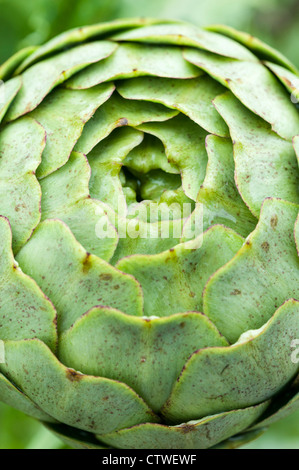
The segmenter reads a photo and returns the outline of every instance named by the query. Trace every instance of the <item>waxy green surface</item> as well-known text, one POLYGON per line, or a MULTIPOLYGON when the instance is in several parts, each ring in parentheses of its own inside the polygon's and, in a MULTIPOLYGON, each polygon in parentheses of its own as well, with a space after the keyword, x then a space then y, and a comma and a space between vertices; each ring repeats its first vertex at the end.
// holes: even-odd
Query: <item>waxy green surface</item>
POLYGON ((235 448, 258 436, 265 428, 299 408, 298 382, 299 366, 293 359, 295 342, 299 337, 299 153, 298 70, 281 54, 252 36, 218 24, 204 30, 182 22, 147 19, 127 19, 75 29, 62 34, 43 46, 23 49, 0 67, 0 166, 0 340, 4 350, 4 363, 0 365, 0 400, 42 421, 67 444, 75 448, 176 449, 235 448))

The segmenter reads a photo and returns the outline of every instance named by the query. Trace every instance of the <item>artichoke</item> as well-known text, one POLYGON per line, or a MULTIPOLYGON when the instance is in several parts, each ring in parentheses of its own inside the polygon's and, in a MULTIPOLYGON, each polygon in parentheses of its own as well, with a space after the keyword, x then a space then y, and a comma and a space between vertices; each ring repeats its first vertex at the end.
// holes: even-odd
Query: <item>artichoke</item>
POLYGON ((222 25, 201 29, 181 22, 144 19, 127 19, 76 29, 62 34, 41 47, 23 49, 0 67, 1 89, 0 118, 0 230, 1 234, 0 279, 0 400, 38 419, 74 448, 175 449, 233 448, 251 440, 273 423, 299 408, 299 166, 299 72, 285 57, 257 39, 222 25))

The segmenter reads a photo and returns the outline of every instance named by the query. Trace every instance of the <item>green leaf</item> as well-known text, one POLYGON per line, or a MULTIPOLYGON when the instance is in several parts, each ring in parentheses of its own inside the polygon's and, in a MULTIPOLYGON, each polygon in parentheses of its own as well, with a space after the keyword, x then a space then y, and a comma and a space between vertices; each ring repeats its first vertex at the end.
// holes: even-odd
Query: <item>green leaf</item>
POLYGON ((90 168, 85 155, 73 152, 67 163, 58 170, 40 181, 42 192, 42 198, 41 202, 42 214, 41 220, 58 218, 67 224, 76 238, 84 247, 87 251, 96 255, 107 261, 112 257, 116 248, 118 241, 118 236, 116 230, 110 223, 108 218, 105 214, 102 204, 96 200, 90 199, 89 190, 90 168), (99 221, 104 222, 110 226, 109 237, 104 238, 100 236, 97 230, 97 225, 99 221))
POLYGON ((275 313, 271 320, 259 330, 246 332, 237 343, 232 346, 221 348, 217 347, 203 349, 194 353, 186 364, 182 373, 173 388, 170 398, 162 409, 162 413, 166 419, 171 420, 177 423, 188 420, 226 411, 252 406, 267 400, 276 394, 282 391, 298 372, 298 364, 293 363, 290 358, 292 341, 299 336, 299 301, 290 300, 282 305, 275 313))
POLYGON ((133 255, 122 259, 117 263, 117 268, 132 275, 141 283, 144 295, 144 311, 146 315, 165 316, 184 311, 202 311, 202 295, 204 287, 209 278, 215 271, 226 263, 232 258, 242 245, 243 239, 231 230, 221 226, 214 226, 204 233, 203 237, 202 246, 196 249, 190 249, 188 244, 182 244, 156 255, 133 255))
POLYGON ((0 216, 0 237, 1 241, 0 266, 0 336, 1 340, 12 340, 34 338, 38 338, 45 342, 51 349, 55 350, 57 338, 56 325, 56 313, 53 306, 33 280, 23 273, 14 259, 11 247, 12 238, 10 226, 8 220, 0 216))
POLYGON ((299 410, 299 393, 296 393, 298 394, 284 406, 282 407, 275 413, 261 421, 260 421, 251 429, 258 429, 267 427, 289 416, 299 410))
POLYGON ((214 100, 214 104, 229 126, 233 142, 236 171, 235 179, 241 196, 254 215, 258 218, 262 202, 268 197, 274 197, 281 198, 294 203, 299 203, 299 171, 292 143, 286 141, 277 136, 264 121, 250 112, 229 92, 214 100))
POLYGON ((140 397, 134 391, 124 384, 104 378, 84 375, 62 365, 46 346, 38 340, 9 342, 5 343, 6 357, 6 365, 0 365, 0 370, 6 374, 29 397, 34 397, 34 401, 44 412, 49 414, 61 422, 79 429, 100 434, 114 431, 137 423, 157 421, 157 418, 140 397))
POLYGON ((204 30, 192 25, 180 23, 182 24, 169 24, 146 26, 142 28, 137 28, 112 36, 112 39, 118 41, 128 41, 146 43, 170 44, 184 46, 189 46, 209 51, 222 56, 243 60, 248 60, 253 62, 257 62, 256 57, 246 48, 237 42, 221 35, 204 30))
POLYGON ((56 422, 52 417, 48 415, 43 411, 32 401, 23 393, 10 382, 4 375, 0 373, 0 401, 26 414, 42 421, 49 422, 56 422))
POLYGON ((262 58, 271 60, 287 68, 293 72, 297 73, 296 67, 282 54, 278 51, 259 39, 245 32, 241 32, 229 26, 225 25, 220 25, 215 25, 209 26, 205 28, 209 31, 215 32, 228 37, 237 41, 242 44, 247 48, 254 52, 257 56, 262 58))
POLYGON ((37 171, 37 177, 42 178, 52 173, 62 166, 67 162, 72 151, 80 136, 87 121, 91 119, 95 112, 103 103, 109 99, 114 90, 113 84, 105 84, 89 90, 75 91, 58 89, 51 93, 30 116, 34 117, 43 126, 47 133, 47 137, 46 146, 42 157, 42 161, 37 171))
MULTIPOLYGON (((114 213, 114 217, 108 214, 110 222, 115 225, 119 236, 119 242, 111 262, 114 265, 122 258, 135 254, 141 254, 152 255, 157 254, 174 247, 180 242, 184 225, 185 219, 173 219, 167 216, 170 210, 165 210, 166 216, 160 220, 149 223, 144 220, 144 212, 147 216, 147 210, 143 203, 132 205, 131 218, 114 213), (141 214, 139 217, 139 210, 141 214)), ((159 212, 165 208, 165 206, 157 205, 155 209, 159 212)))
POLYGON ((299 100, 299 75, 292 72, 279 65, 271 63, 272 62, 266 62, 266 64, 270 69, 279 79, 284 85, 289 92, 293 94, 294 97, 298 100, 299 100))
POLYGON ((232 435, 240 432, 247 428, 252 423, 257 420, 267 407, 268 402, 256 406, 224 413, 213 416, 207 417, 201 420, 195 420, 175 426, 169 426, 157 424, 145 423, 107 435, 98 436, 101 441, 114 448, 133 449, 206 449, 211 447, 226 439, 232 435))
POLYGON ((46 294, 52 301, 57 310, 59 332, 66 330, 84 313, 91 308, 98 305, 112 306, 132 315, 142 315, 142 293, 139 285, 135 279, 128 275, 120 272, 98 257, 87 252, 76 240, 71 232, 65 224, 58 220, 46 220, 38 226, 29 242, 19 253, 17 259, 23 270, 36 280, 46 294))
POLYGON ((177 111, 168 109, 161 105, 153 103, 141 103, 137 101, 125 100, 115 93, 106 103, 104 103, 95 114, 92 120, 89 121, 85 127, 82 135, 76 145, 74 150, 87 154, 100 142, 112 132, 116 128, 124 126, 130 126, 135 127, 145 122, 158 121, 166 121, 179 113, 177 111))
POLYGON ((0 83, 0 124, 3 119, 9 107, 13 101, 20 89, 22 85, 22 81, 20 77, 16 77, 6 82, 0 83))
POLYGON ((271 318, 277 308, 285 301, 291 298, 297 299, 299 295, 298 275, 299 271, 299 261, 294 240, 294 226, 298 213, 298 206, 281 200, 267 199, 263 205, 259 222, 256 228, 248 238, 235 257, 212 276, 206 286, 203 299, 204 312, 215 324, 222 334, 232 342, 236 341, 240 335, 250 329, 259 328, 271 318))
POLYGON ((29 238, 40 220, 40 210, 41 190, 35 175, 36 169, 40 163, 45 144, 46 138, 45 132, 41 125, 34 120, 26 117, 3 127, 0 134, 0 176, 1 180, 0 193, 0 214, 8 218, 12 227, 13 239, 13 247, 15 254, 29 238))
POLYGON ((199 67, 232 91, 233 94, 250 110, 271 124, 273 131, 287 140, 291 140, 293 136, 297 134, 299 130, 299 115, 296 109, 291 102, 288 95, 282 86, 278 83, 276 78, 263 64, 255 62, 234 60, 223 57, 219 57, 206 52, 193 49, 186 49, 183 56, 192 63, 199 67))
POLYGON ((31 65, 49 55, 82 43, 88 40, 105 36, 116 32, 136 27, 149 25, 157 23, 162 23, 163 21, 155 19, 133 18, 120 19, 109 22, 96 24, 88 26, 76 28, 64 32, 53 38, 45 44, 38 48, 21 64, 16 73, 19 74, 31 65))
POLYGON ((206 138, 206 147, 208 155, 208 161, 205 178, 201 186, 197 197, 197 201, 203 204, 203 229, 205 230, 212 225, 217 224, 222 224, 234 230, 243 236, 246 236, 253 231, 257 223, 257 219, 252 215, 242 199, 235 184, 235 168, 232 144, 230 140, 211 135, 206 138))
POLYGON ((110 55, 115 49, 116 45, 108 41, 96 41, 89 44, 84 44, 56 55, 50 58, 44 60, 34 65, 28 69, 21 75, 23 83, 22 87, 17 97, 10 108, 6 117, 7 121, 11 121, 35 109, 54 88, 65 81, 77 72, 88 66, 90 64, 103 59, 110 55))
POLYGON ((198 349, 210 346, 223 346, 228 344, 206 317, 198 313, 188 312, 164 318, 143 317, 139 318, 126 315, 119 311, 111 309, 99 307, 90 311, 82 317, 68 330, 60 337, 58 356, 61 361, 68 366, 90 375, 100 376, 124 382, 135 390, 155 412, 159 411, 169 395, 173 386, 189 356, 198 349))
POLYGON ((99 200, 110 205, 116 212, 120 208, 126 207, 125 197, 123 191, 120 179, 120 173, 124 160, 131 150, 139 145, 143 139, 143 133, 129 127, 122 127, 114 131, 94 148, 88 155, 88 159, 91 169, 91 175, 89 184, 91 197, 99 200))
POLYGON ((121 44, 111 56, 106 59, 91 66, 70 79, 64 86, 73 89, 83 89, 92 87, 100 83, 107 81, 148 75, 162 77, 167 77, 179 79, 193 78, 201 74, 201 71, 196 67, 190 64, 184 59, 180 48, 161 46, 150 46, 134 44, 121 44))
POLYGON ((299 401, 298 380, 295 379, 295 383, 291 385, 289 391, 284 395, 278 397, 277 400, 273 399, 273 406, 269 408, 265 414, 261 418, 256 425, 254 425, 252 429, 254 430, 267 427, 291 415, 299 410, 299 401), (290 398, 292 392, 296 393, 290 398), (289 399, 285 402, 284 398, 289 399))
POLYGON ((124 81, 117 85, 117 89, 122 96, 127 99, 142 100, 159 103, 173 109, 176 109, 184 114, 208 132, 225 137, 229 137, 229 132, 224 121, 212 105, 212 100, 217 96, 225 91, 221 85, 206 75, 195 79, 181 80, 162 78, 141 78, 124 81))
MULTIPOLYGON (((146 177, 151 171, 161 169, 164 173, 173 174, 179 174, 180 172, 177 166, 168 162, 165 152, 165 150, 160 140, 150 135, 145 135, 143 141, 137 146, 133 148, 123 161, 123 165, 131 170, 133 174, 137 174, 139 178, 146 177)), ((165 190, 169 186, 165 186, 165 190)), ((140 129, 143 126, 139 126, 140 129)))
POLYGON ((0 79, 3 80, 7 80, 13 73, 18 66, 26 59, 37 50, 37 46, 30 46, 25 48, 24 48, 17 52, 1 65, 0 66, 0 79))
POLYGON ((147 123, 137 127, 142 131, 153 135, 160 139, 164 145, 167 158, 169 163, 176 166, 180 170, 183 190, 187 197, 195 201, 202 182, 205 176, 207 161, 207 155, 205 145, 206 132, 204 131, 188 118, 182 115, 180 115, 168 121, 160 123, 147 123))

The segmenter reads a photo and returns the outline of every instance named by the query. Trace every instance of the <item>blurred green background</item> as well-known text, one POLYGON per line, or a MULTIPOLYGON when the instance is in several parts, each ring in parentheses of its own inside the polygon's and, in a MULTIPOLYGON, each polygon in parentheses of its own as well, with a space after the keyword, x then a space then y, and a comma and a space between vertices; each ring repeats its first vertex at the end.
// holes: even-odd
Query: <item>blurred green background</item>
MULTIPOLYGON (((30 45, 38 45, 65 30, 76 26, 80 26, 122 17, 145 16, 185 20, 200 25, 223 23, 248 32, 259 37, 278 49, 286 55, 299 67, 299 0, 154 0, 32 0, 28 2, 21 0, 0 0, 0 64, 20 48, 30 45)), ((33 449, 64 448, 59 440, 34 420, 0 403, 0 449, 33 449)), ((299 449, 299 412, 275 425, 264 435, 244 448, 259 449, 299 449)))
POLYGON ((146 16, 187 20, 199 25, 204 25, 216 23, 224 23, 258 36, 283 52, 299 66, 298 40, 299 36, 299 0, 149 0, 32 0, 28 2, 21 0, 0 0, 0 62, 2 62, 20 48, 29 45, 41 44, 50 38, 65 30, 70 28, 121 17, 146 16))

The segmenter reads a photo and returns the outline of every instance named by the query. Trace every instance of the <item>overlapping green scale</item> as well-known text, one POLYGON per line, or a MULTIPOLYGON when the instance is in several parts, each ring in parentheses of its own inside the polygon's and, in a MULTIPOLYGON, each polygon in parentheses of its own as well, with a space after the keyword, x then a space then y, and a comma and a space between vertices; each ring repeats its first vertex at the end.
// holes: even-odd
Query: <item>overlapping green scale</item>
POLYGON ((155 422, 159 420, 148 406, 133 390, 123 383, 100 377, 87 376, 62 365, 49 349, 40 341, 36 339, 27 341, 7 342, 5 346, 6 352, 6 364, 0 366, 2 372, 28 395, 32 397, 35 403, 52 417, 67 424, 89 432, 104 433, 131 426, 137 422, 155 422), (39 361, 35 360, 38 354, 39 361))
POLYGON ((239 61, 213 55, 209 53, 193 49, 185 50, 184 57, 189 61, 197 65, 222 84, 231 90, 238 100, 254 113, 259 116, 267 122, 271 124, 272 128, 277 134, 285 139, 289 140, 298 132, 299 122, 299 117, 297 111, 290 100, 288 95, 268 69, 263 64, 249 61, 239 61))
POLYGON ((1 102, 0 103, 0 124, 4 117, 10 105, 16 96, 21 87, 22 83, 22 81, 20 77, 15 77, 5 83, 0 83, 1 102))
POLYGON ((235 180, 243 199, 253 214, 258 218, 263 201, 268 197, 277 197, 298 204, 299 200, 298 188, 299 180, 296 158, 292 143, 284 140, 271 131, 266 123, 246 110, 242 105, 231 93, 215 98, 215 106, 228 123, 233 141, 235 165, 235 180))
POLYGON ((269 59, 275 63, 284 67, 284 70, 288 69, 296 74, 299 73, 297 69, 285 56, 275 49, 270 46, 259 39, 245 32, 241 32, 229 26, 225 25, 212 25, 207 27, 207 30, 222 34, 227 37, 233 39, 242 44, 251 51, 259 58, 263 60, 269 59))
POLYGON ((203 75, 196 79, 190 80, 158 79, 159 78, 142 78, 121 82, 116 88, 122 96, 127 99, 147 101, 160 103, 170 108, 176 109, 186 115, 200 127, 213 134, 225 137, 229 135, 227 127, 225 123, 219 114, 211 104, 212 100, 218 95, 226 90, 215 81, 203 75), (200 101, 201 107, 197 106, 200 101))
POLYGON ((140 282, 144 295, 144 310, 146 315, 152 315, 163 316, 189 310, 202 311, 203 306, 202 299, 204 287, 212 274, 231 259, 241 247, 244 240, 234 232, 222 226, 215 225, 203 234, 203 238, 199 248, 190 249, 188 242, 180 244, 175 247, 156 255, 133 255, 122 259, 117 263, 117 268, 134 276, 140 282))
POLYGON ((70 327, 79 316, 96 305, 110 305, 132 315, 142 315, 143 297, 139 283, 130 275, 125 275, 97 256, 89 253, 78 243, 68 226, 58 219, 48 219, 39 225, 31 239, 19 253, 17 259, 22 269, 30 275, 41 287, 44 292, 52 301, 57 311, 58 328, 61 332, 70 327), (52 256, 47 256, 50 251, 52 256))
POLYGON ((234 448, 257 437, 266 427, 299 408, 298 381, 299 367, 293 347, 299 337, 299 152, 298 71, 286 58, 257 39, 218 24, 204 30, 181 22, 146 19, 127 19, 67 31, 40 47, 23 49, 0 67, 0 135, 0 341, 6 355, 0 367, 0 399, 43 422, 73 448, 107 448, 174 449, 234 448))
POLYGON ((233 434, 237 434, 247 428, 250 424, 258 419, 267 408, 268 402, 256 406, 215 415, 211 417, 207 417, 201 420, 195 420, 176 426, 169 426, 158 424, 146 423, 121 430, 111 434, 98 436, 99 441, 113 447, 119 446, 125 449, 133 449, 131 448, 144 449, 160 448, 167 449, 206 449, 212 447, 233 434))
POLYGON ((23 119, 13 122, 2 129, 0 135, 0 176, 1 180, 0 193, 0 209, 1 215, 8 218, 12 229, 13 243, 13 247, 16 252, 25 244, 40 221, 41 214, 40 213, 41 189, 36 177, 35 172, 41 161, 46 142, 46 133, 43 127, 36 121, 25 116, 23 119))
POLYGON ((145 122, 158 121, 164 121, 169 119, 178 114, 178 112, 154 103, 141 103, 138 101, 127 101, 122 98, 115 92, 106 105, 102 106, 85 127, 83 132, 75 147, 75 150, 87 154, 116 129, 123 126, 130 126, 135 127, 145 122))
POLYGON ((38 47, 36 46, 31 46, 24 48, 17 52, 5 62, 5 63, 0 66, 0 79, 3 80, 7 80, 24 61, 28 58, 33 55, 33 53, 37 51, 38 47))
POLYGON ((290 345, 294 339, 298 337, 299 321, 299 301, 290 300, 280 307, 267 324, 263 326, 260 330, 248 331, 234 345, 227 348, 206 348, 196 352, 192 355, 174 386, 169 398, 161 412, 169 419, 179 423, 185 419, 191 419, 195 416, 199 417, 216 414, 223 411, 249 407, 267 400, 280 391, 295 377, 298 370, 298 364, 290 360, 290 345), (275 363, 272 356, 276 358, 275 363))
POLYGON ((76 74, 76 76, 69 80, 66 86, 73 89, 82 89, 89 88, 106 81, 142 76, 174 77, 175 78, 192 78, 201 74, 200 70, 184 60, 181 48, 161 47, 145 46, 134 44, 124 44, 119 46, 111 56, 80 73, 76 74))
POLYGON ((228 57, 236 59, 257 62, 257 58, 246 48, 239 43, 216 33, 201 29, 189 24, 183 23, 173 24, 166 23, 162 24, 147 25, 142 28, 138 28, 116 34, 111 38, 117 41, 126 41, 141 43, 164 44, 169 44, 183 46, 189 46, 208 51, 217 55, 228 57))
POLYGON ((270 69, 279 79, 285 86, 289 92, 293 93, 294 100, 297 99, 299 100, 299 86, 298 75, 291 71, 285 70, 284 68, 277 64, 270 62, 266 62, 266 64, 270 69))
POLYGON ((56 312, 54 307, 35 282, 28 276, 22 272, 17 263, 14 259, 11 247, 12 237, 11 231, 8 220, 1 216, 0 220, 1 250, 1 258, 0 269, 1 277, 0 286, 1 290, 0 301, 0 335, 2 340, 13 340, 33 338, 37 336, 54 351, 57 345, 56 316, 56 312))
POLYGON ((95 112, 105 101, 109 99, 114 90, 113 84, 106 84, 87 91, 74 92, 67 90, 60 89, 56 90, 42 102, 42 104, 34 111, 29 115, 40 123, 46 131, 47 135, 47 145, 44 152, 42 161, 38 168, 37 173, 38 178, 42 178, 54 172, 68 162, 71 153, 74 147, 82 133, 85 125, 93 116, 95 112))
POLYGON ((25 114, 35 109, 52 90, 72 75, 86 67, 91 63, 97 62, 103 59, 113 52, 116 46, 113 42, 100 41, 78 46, 78 47, 61 53, 51 58, 46 59, 34 65, 21 74, 22 80, 22 88, 8 111, 6 118, 9 122, 25 114))
POLYGON ((128 384, 146 401, 155 412, 159 412, 171 392, 172 386, 192 351, 210 346, 218 346, 227 345, 226 341, 207 318, 200 313, 188 312, 162 318, 131 317, 119 311, 102 307, 98 307, 90 311, 74 323, 72 327, 63 334, 59 342, 58 356, 64 364, 90 375, 100 376, 118 380, 128 384), (175 343, 176 347, 174 352, 170 346, 175 343), (151 380, 155 375, 156 381, 151 380), (180 334, 184 328, 184 335, 180 334))
POLYGON ((204 311, 226 337, 232 342, 236 342, 240 335, 249 330, 259 328, 269 320, 279 305, 291 298, 298 299, 299 293, 298 273, 299 263, 294 236, 294 229, 299 206, 280 200, 266 199, 263 206, 259 223, 235 256, 225 265, 212 275, 205 287, 203 299, 204 311))
POLYGON ((55 421, 52 417, 48 415, 43 411, 19 389, 1 373, 0 376, 0 385, 1 401, 12 407, 21 411, 26 414, 31 416, 44 422, 50 423, 55 421))
POLYGON ((203 228, 206 229, 214 224, 222 224, 233 229, 244 237, 253 231, 257 223, 257 219, 253 215, 248 208, 242 198, 235 183, 235 167, 233 149, 232 143, 230 139, 226 139, 213 135, 209 135, 206 140, 206 149, 208 156, 205 179, 201 185, 197 195, 197 201, 204 205, 203 224, 203 228))

